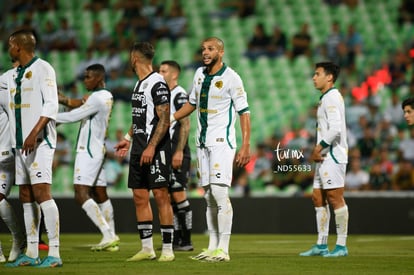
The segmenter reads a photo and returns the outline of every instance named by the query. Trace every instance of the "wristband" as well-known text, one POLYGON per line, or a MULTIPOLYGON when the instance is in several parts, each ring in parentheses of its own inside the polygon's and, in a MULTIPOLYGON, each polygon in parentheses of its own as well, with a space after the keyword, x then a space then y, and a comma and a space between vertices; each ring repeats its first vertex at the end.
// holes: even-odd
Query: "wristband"
POLYGON ((126 133, 124 137, 124 139, 128 141, 129 142, 131 142, 132 138, 129 134, 130 133, 126 133))
POLYGON ((173 114, 171 114, 170 117, 170 124, 176 121, 176 120, 173 114))

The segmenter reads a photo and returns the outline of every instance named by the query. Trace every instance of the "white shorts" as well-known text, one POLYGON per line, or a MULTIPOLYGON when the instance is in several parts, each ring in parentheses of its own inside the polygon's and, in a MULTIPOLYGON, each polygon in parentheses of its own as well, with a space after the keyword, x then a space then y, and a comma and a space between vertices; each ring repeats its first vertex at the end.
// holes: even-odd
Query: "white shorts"
POLYGON ((2 194, 7 197, 13 184, 14 184, 15 178, 15 158, 13 154, 12 154, 5 157, 0 156, 0 194, 2 194))
POLYGON ((52 166, 55 149, 49 147, 48 143, 42 143, 32 152, 28 155, 24 155, 21 153, 21 149, 16 149, 16 185, 35 184, 41 183, 45 183, 52 184, 52 166))
POLYGON ((345 184, 346 164, 342 163, 338 164, 331 158, 326 158, 322 163, 316 163, 315 169, 315 173, 313 185, 313 189, 327 189, 344 188, 345 184))
POLYGON ((211 183, 224 184, 228 186, 231 186, 232 179, 233 165, 236 150, 231 148, 227 145, 221 145, 223 146, 218 146, 202 148, 197 148, 197 159, 198 171, 200 178, 200 182, 201 186, 206 186, 211 183))
POLYGON ((74 174, 74 184, 84 185, 89 186, 107 186, 107 180, 106 182, 105 172, 103 168, 104 159, 104 155, 91 157, 87 152, 78 152, 75 159, 74 174))

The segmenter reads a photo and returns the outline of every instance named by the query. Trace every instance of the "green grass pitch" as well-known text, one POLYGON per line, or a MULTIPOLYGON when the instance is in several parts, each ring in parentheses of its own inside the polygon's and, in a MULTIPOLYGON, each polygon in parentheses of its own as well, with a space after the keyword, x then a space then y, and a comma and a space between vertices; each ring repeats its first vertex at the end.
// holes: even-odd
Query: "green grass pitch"
MULTIPOLYGON (((194 252, 175 252, 176 258, 174 262, 163 263, 156 261, 126 262, 127 258, 135 254, 141 248, 138 234, 119 234, 121 240, 119 252, 91 252, 89 246, 100 241, 100 234, 61 234, 61 254, 63 261, 63 268, 40 270, 33 267, 7 268, 1 263, 0 268, 0 274, 109 274, 113 275, 142 274, 275 274, 414 274, 414 236, 380 235, 350 235, 348 239, 349 256, 340 258, 306 257, 299 257, 298 253, 308 249, 315 242, 316 235, 305 235, 235 234, 231 236, 230 251, 231 262, 213 263, 200 262, 189 259, 189 256, 197 254, 207 246, 208 239, 207 235, 193 234, 194 252)), ((7 255, 11 244, 10 235, 0 234, 4 253, 7 255)), ((154 248, 161 247, 160 234, 154 234, 154 248)), ((335 235, 331 235, 329 245, 332 250, 335 243, 335 235)), ((45 256, 47 252, 41 251, 41 257, 45 256)), ((158 257, 161 252, 156 251, 158 257)))

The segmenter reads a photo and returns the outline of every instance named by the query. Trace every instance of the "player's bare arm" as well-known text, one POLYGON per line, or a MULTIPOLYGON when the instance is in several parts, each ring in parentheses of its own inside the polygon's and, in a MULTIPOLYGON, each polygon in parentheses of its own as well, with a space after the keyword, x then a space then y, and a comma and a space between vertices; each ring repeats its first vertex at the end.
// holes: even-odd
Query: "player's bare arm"
POLYGON ((240 116, 240 123, 242 134, 242 144, 240 149, 236 157, 236 164, 240 167, 242 167, 246 165, 250 160, 250 115, 249 113, 245 113, 241 115, 240 116))
POLYGON ((22 151, 22 153, 26 155, 31 153, 35 149, 37 141, 37 138, 39 134, 45 127, 50 120, 50 118, 41 116, 36 124, 30 133, 27 137, 23 144, 22 151))
POLYGON ((119 141, 114 147, 115 151, 115 155, 122 158, 126 156, 129 150, 132 137, 133 133, 132 132, 132 126, 131 126, 128 132, 125 136, 123 140, 119 141))
POLYGON ((58 99, 59 103, 70 108, 76 108, 82 105, 86 100, 84 99, 73 99, 68 97, 62 93, 60 92, 58 92, 58 99))
POLYGON ((323 149, 323 147, 319 144, 317 144, 312 152, 311 157, 312 160, 316 162, 320 162, 324 159, 321 153, 321 152, 323 149))
POLYGON ((190 126, 190 121, 189 117, 184 117, 179 121, 181 125, 180 129, 179 138, 178 140, 176 149, 173 155, 172 163, 172 167, 175 169, 180 169, 182 164, 183 158, 183 151, 187 142, 188 136, 189 136, 190 126))
POLYGON ((157 114, 159 118, 159 121, 153 135, 150 140, 145 150, 143 151, 140 162, 140 165, 147 164, 151 164, 155 153, 155 149, 159 143, 163 138, 167 132, 169 128, 170 123, 169 119, 170 113, 170 108, 169 104, 163 104, 155 107, 157 114))
POLYGON ((171 123, 177 120, 180 120, 185 117, 189 115, 194 111, 196 107, 191 104, 188 102, 184 104, 178 111, 171 115, 170 123, 171 121, 171 123))

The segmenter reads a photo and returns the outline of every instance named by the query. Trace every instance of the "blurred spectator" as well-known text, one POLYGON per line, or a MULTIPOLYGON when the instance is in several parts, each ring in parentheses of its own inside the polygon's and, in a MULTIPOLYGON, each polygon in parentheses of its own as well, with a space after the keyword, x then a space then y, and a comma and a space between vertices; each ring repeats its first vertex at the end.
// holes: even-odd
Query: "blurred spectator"
POLYGON ((54 24, 51 20, 47 20, 43 29, 42 34, 42 38, 39 44, 39 49, 43 54, 47 54, 55 42, 56 36, 56 29, 54 24))
POLYGON ((365 127, 363 130, 363 137, 357 140, 357 145, 361 153, 361 161, 362 161, 364 165, 368 164, 371 159, 373 155, 373 153, 376 148, 377 144, 373 131, 370 127, 365 127))
POLYGON ((107 54, 103 56, 103 63, 102 63, 107 71, 116 70, 122 71, 122 62, 123 64, 120 54, 120 52, 116 47, 115 43, 110 43, 110 44, 106 50, 107 50, 107 54))
POLYGON ((309 25, 308 23, 304 23, 301 27, 300 31, 295 34, 292 38, 292 50, 290 54, 291 59, 295 58, 299 55, 305 55, 308 57, 312 56, 311 55, 311 43, 312 39, 310 34, 309 31, 309 25))
POLYGON ((116 130, 114 139, 107 139, 105 142, 107 152, 105 161, 104 166, 106 178, 109 186, 118 187, 124 175, 123 172, 123 165, 128 162, 122 158, 116 156, 114 147, 119 141, 123 139, 124 130, 120 128, 116 130))
POLYGON ((184 14, 182 7, 178 4, 174 4, 171 8, 169 15, 166 20, 166 25, 168 37, 172 40, 173 44, 174 43, 181 37, 185 37, 187 33, 187 19, 184 14))
POLYGON ((58 50, 63 51, 72 50, 76 50, 78 47, 77 35, 76 31, 69 26, 69 24, 68 19, 64 18, 60 18, 60 29, 59 27, 55 34, 55 39, 50 49, 58 50))
POLYGON ((143 15, 142 12, 144 5, 144 0, 120 0, 114 4, 114 8, 122 10, 122 19, 125 20, 125 26, 129 28, 132 33, 136 34, 138 40, 143 41, 147 41, 151 39, 152 33, 148 17, 143 15))
POLYGON ((59 166, 66 165, 70 165, 72 161, 72 146, 70 142, 63 133, 59 132, 57 132, 57 136, 55 154, 54 153, 52 168, 55 169, 59 166))
POLYGON ((249 176, 245 168, 234 165, 233 174, 232 189, 232 196, 241 197, 247 197, 250 195, 249 176))
POLYGON ((272 178, 272 168, 271 153, 270 156, 267 150, 267 146, 263 143, 259 143, 256 147, 256 158, 254 164, 254 168, 251 174, 250 175, 250 179, 253 181, 259 182, 260 183, 255 185, 258 185, 265 186, 271 184, 272 178))
POLYGON ((78 64, 76 68, 76 79, 81 80, 83 80, 85 71, 88 66, 94 64, 103 64, 104 60, 105 59, 97 57, 95 56, 95 52, 92 48, 88 48, 90 49, 87 49, 85 58, 81 61, 78 64))
POLYGON ((398 15, 397 22, 400 27, 407 23, 409 24, 413 24, 414 22, 414 0, 402 0, 398 9, 398 15))
POLYGON ((398 92, 391 92, 391 100, 388 105, 384 111, 384 115, 388 118, 393 125, 400 126, 404 123, 405 123, 403 113, 401 107, 402 103, 398 94, 398 92))
POLYGON ((160 4, 158 0, 150 0, 145 4, 144 4, 142 8, 141 15, 146 17, 149 18, 150 18, 155 15, 157 10, 159 6, 162 6, 162 4, 160 4))
POLYGON ((266 34, 265 29, 263 23, 259 23, 255 25, 253 36, 250 39, 248 43, 246 55, 248 58, 255 59, 260 56, 265 55, 267 55, 270 41, 270 37, 266 34))
POLYGON ((380 163, 374 163, 371 168, 370 171, 369 178, 369 182, 366 186, 367 191, 368 190, 389 190, 391 185, 391 181, 389 176, 387 176, 391 174, 388 174, 382 171, 380 163))
POLYGON ((399 150, 399 154, 401 159, 406 160, 414 164, 414 127, 409 130, 409 135, 404 137, 401 141, 400 139, 399 150))
POLYGON ((348 26, 347 33, 345 39, 347 54, 348 57, 347 62, 347 68, 351 74, 352 73, 356 70, 355 69, 356 57, 362 54, 363 47, 363 43, 362 36, 355 30, 355 26, 353 24, 349 24, 348 26))
POLYGON ((331 26, 331 31, 328 36, 325 42, 327 56, 328 60, 338 64, 338 45, 342 42, 344 41, 344 37, 340 29, 340 26, 338 21, 334 21, 331 26))
POLYGON ((407 84, 406 79, 406 74, 408 70, 409 62, 408 64, 408 59, 405 53, 401 50, 397 50, 397 51, 392 58, 391 56, 388 66, 389 73, 391 77, 391 82, 389 85, 392 91, 394 92, 398 90, 402 85, 406 85, 407 84))
POLYGON ((345 180, 345 190, 350 191, 356 191, 366 189, 370 179, 369 177, 369 173, 362 169, 360 160, 357 158, 351 158, 350 161, 349 165, 349 169, 346 173, 345 180))
POLYGON ((401 160, 398 165, 398 171, 394 175, 392 179, 392 190, 414 190, 414 169, 413 165, 410 161, 406 160, 401 160))
POLYGON ((166 18, 164 12, 164 6, 158 6, 156 11, 154 15, 149 20, 149 24, 151 31, 151 40, 153 44, 155 44, 157 40, 166 37, 168 33, 168 29, 166 23, 166 18))
POLYGON ((135 39, 135 34, 133 30, 128 26, 128 21, 125 19, 121 19, 120 21, 116 23, 115 27, 112 34, 112 40, 116 47, 118 51, 128 51, 130 47, 135 39))
POLYGON ((109 32, 105 31, 102 27, 101 23, 97 20, 96 19, 93 23, 92 30, 92 34, 91 41, 88 47, 88 49, 90 49, 102 52, 106 50, 109 46, 111 43, 111 37, 109 32))
POLYGON ((241 18, 244 18, 249 16, 254 15, 255 10, 256 2, 255 0, 222 0, 219 5, 219 10, 217 11, 212 12, 210 15, 214 17, 217 17, 225 19, 231 16, 237 16, 241 18))
POLYGON ((358 129, 362 128, 361 127, 360 123, 361 117, 365 117, 365 121, 369 111, 369 110, 365 103, 363 101, 359 101, 356 97, 351 97, 352 101, 351 105, 347 107, 345 111, 346 121, 348 127, 355 136, 357 138, 358 138, 363 135, 362 134, 362 130, 360 131, 360 135, 357 134, 358 129))
POLYGON ((86 3, 84 6, 84 8, 92 11, 93 12, 98 12, 104 9, 108 9, 109 7, 109 0, 89 0, 89 3, 86 3))
POLYGON ((187 69, 195 70, 200 67, 203 66, 202 53, 202 52, 201 48, 196 48, 198 49, 194 52, 191 63, 187 64, 186 64, 184 68, 187 69))
POLYGON ((267 53, 269 57, 277 57, 285 54, 285 53, 287 46, 287 40, 286 35, 281 29, 279 26, 274 26, 272 34, 269 38, 268 51, 268 53, 267 53))

